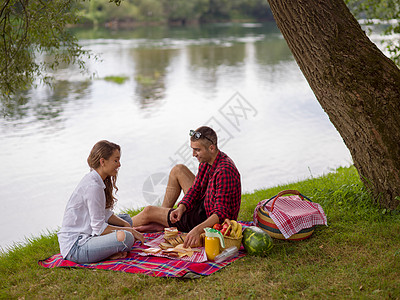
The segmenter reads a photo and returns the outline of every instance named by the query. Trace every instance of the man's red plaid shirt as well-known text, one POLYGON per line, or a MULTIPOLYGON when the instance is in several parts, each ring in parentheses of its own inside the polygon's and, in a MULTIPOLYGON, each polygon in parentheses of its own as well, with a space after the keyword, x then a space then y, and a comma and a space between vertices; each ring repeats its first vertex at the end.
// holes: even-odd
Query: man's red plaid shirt
POLYGON ((179 204, 184 204, 188 210, 192 209, 198 201, 204 201, 205 210, 208 217, 215 213, 221 222, 226 218, 236 220, 239 212, 241 201, 241 186, 240 175, 233 161, 224 153, 220 151, 219 152, 212 166, 207 163, 200 163, 198 171, 194 183, 185 195, 179 204))

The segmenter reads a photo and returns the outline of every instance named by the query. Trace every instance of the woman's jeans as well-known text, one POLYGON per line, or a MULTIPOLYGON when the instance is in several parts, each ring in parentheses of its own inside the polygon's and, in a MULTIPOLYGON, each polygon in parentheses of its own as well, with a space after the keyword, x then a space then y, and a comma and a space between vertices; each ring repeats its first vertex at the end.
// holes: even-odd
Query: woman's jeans
MULTIPOLYGON (((78 263, 91 263, 100 261, 105 259, 109 257, 114 254, 121 252, 126 252, 130 251, 134 243, 135 239, 131 232, 124 230, 125 236, 125 241, 118 241, 117 236, 117 231, 104 235, 96 236, 91 238, 84 244, 80 246, 78 245, 79 241, 82 237, 81 235, 71 249, 65 259, 78 263)), ((127 221, 132 225, 132 221, 131 217, 127 214, 120 214, 117 216, 127 221)))

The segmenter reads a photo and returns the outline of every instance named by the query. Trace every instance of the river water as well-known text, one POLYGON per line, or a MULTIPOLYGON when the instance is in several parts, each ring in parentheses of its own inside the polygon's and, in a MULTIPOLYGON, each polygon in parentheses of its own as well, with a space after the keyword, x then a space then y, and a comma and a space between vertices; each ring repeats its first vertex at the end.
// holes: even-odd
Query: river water
POLYGON ((0 155, 3 159, 0 183, 2 209, 0 246, 6 248, 15 243, 24 242, 25 238, 56 230, 60 226, 64 208, 72 191, 83 176, 89 171, 86 160, 91 148, 98 140, 106 139, 122 145, 121 167, 117 183, 119 188, 116 211, 158 203, 162 197, 168 172, 174 163, 186 163, 194 172, 199 164, 191 157, 188 132, 202 125, 212 126, 218 132, 220 149, 233 159, 241 173, 243 193, 324 174, 335 168, 351 164, 351 157, 341 138, 320 106, 293 58, 283 38, 274 24, 221 24, 188 28, 160 28, 152 27, 115 32, 86 30, 77 32, 81 45, 99 55, 99 61, 88 60, 89 73, 95 74, 95 79, 89 81, 87 75, 82 75, 77 67, 63 67, 53 75, 58 79, 53 89, 41 86, 26 93, 29 101, 9 109, 6 117, 0 119, 0 155), (105 80, 105 76, 124 76, 128 79, 121 84, 105 80))

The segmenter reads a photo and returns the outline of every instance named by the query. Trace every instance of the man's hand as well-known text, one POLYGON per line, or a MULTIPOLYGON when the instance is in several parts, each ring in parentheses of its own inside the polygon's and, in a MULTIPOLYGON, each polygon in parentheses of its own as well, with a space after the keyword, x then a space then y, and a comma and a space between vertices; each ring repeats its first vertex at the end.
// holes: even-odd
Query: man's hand
POLYGON ((201 229, 197 226, 196 226, 186 235, 184 243, 184 248, 191 247, 196 247, 200 245, 200 235, 203 231, 202 227, 201 229))
POLYGON ((181 219, 182 215, 186 210, 186 206, 182 205, 179 205, 177 209, 173 210, 170 215, 170 219, 171 223, 175 223, 179 221, 181 219))
POLYGON ((214 213, 203 222, 192 229, 187 235, 184 242, 184 247, 194 247, 200 245, 201 240, 200 235, 204 232, 204 228, 209 227, 211 227, 217 223, 219 223, 219 218, 217 214, 214 213))

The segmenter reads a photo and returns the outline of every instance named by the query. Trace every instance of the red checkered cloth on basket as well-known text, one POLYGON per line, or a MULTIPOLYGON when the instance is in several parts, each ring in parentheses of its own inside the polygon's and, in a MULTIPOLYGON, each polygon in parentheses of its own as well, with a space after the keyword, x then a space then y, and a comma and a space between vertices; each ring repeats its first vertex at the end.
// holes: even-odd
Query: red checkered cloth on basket
POLYGON ((327 225, 327 218, 320 204, 302 200, 298 195, 294 195, 290 196, 283 196, 276 199, 272 213, 271 211, 271 207, 273 200, 267 199, 260 202, 255 209, 253 217, 254 223, 257 224, 257 210, 267 202, 264 208, 268 213, 270 218, 271 218, 286 239, 302 230, 303 229, 312 227, 316 225, 327 225))
MULTIPOLYGON (((40 266, 47 268, 64 267, 98 269, 109 270, 132 273, 141 273, 156 277, 169 277, 192 278, 209 275, 232 263, 232 262, 245 256, 243 245, 238 256, 230 260, 225 261, 221 263, 207 262, 194 262, 186 258, 178 259, 174 259, 158 256, 143 256, 143 249, 149 247, 136 243, 133 247, 127 258, 123 259, 105 261, 89 264, 79 264, 63 259, 60 253, 38 262, 40 266)), ((162 233, 144 233, 146 245, 162 235, 162 233)), ((252 224, 249 222, 240 222, 244 228, 252 224)), ((202 260, 202 256, 197 257, 202 260)))

